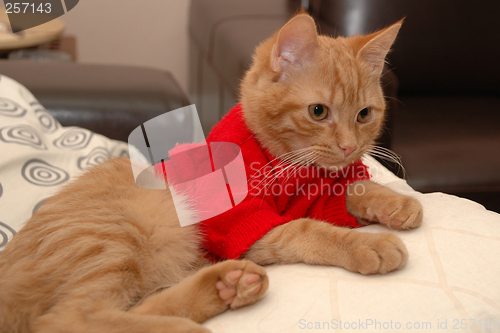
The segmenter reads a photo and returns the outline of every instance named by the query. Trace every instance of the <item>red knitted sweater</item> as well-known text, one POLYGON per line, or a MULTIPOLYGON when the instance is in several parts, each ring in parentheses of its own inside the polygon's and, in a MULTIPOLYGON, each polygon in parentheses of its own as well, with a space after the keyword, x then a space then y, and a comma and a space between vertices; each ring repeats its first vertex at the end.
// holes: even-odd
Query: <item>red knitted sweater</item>
POLYGON ((200 227, 204 235, 203 247, 207 252, 207 257, 213 261, 224 259, 236 259, 249 249, 254 243, 275 227, 299 218, 308 217, 347 227, 360 227, 355 218, 347 212, 345 201, 345 192, 347 185, 355 181, 370 178, 366 167, 360 160, 337 172, 323 170, 313 167, 304 168, 295 175, 285 173, 281 176, 268 178, 267 185, 263 183, 257 186, 267 172, 275 172, 278 162, 266 149, 261 147, 245 124, 241 107, 237 105, 214 127, 208 137, 206 142, 232 142, 240 147, 245 165, 249 192, 245 199, 235 207, 219 215, 201 222, 200 227))

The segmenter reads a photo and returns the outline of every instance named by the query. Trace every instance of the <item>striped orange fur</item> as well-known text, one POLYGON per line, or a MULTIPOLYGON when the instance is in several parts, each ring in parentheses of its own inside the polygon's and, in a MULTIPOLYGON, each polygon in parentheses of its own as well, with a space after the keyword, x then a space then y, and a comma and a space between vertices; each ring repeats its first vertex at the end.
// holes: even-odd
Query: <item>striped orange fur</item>
MULTIPOLYGON (((368 234, 334 226, 320 221, 304 218, 277 227, 254 244, 244 256, 251 260, 228 261, 209 266, 199 250, 201 236, 195 224, 181 228, 176 213, 193 214, 186 203, 174 207, 170 190, 146 190, 135 185, 129 160, 116 159, 92 169, 48 199, 0 254, 0 333, 51 332, 209 332, 198 324, 230 308, 234 309, 256 302, 268 289, 268 280, 265 270, 256 264, 303 263, 340 266, 362 274, 385 273, 403 267, 407 259, 406 249, 397 236, 388 233, 368 234)), ((385 105, 380 83, 381 67, 402 22, 371 35, 335 39, 317 34, 313 18, 303 13, 294 17, 277 33, 257 48, 252 66, 242 82, 241 97, 246 123, 261 144, 277 156, 308 147, 317 157, 314 162, 317 166, 341 168, 360 158, 374 142, 383 123, 385 105), (323 105, 330 113, 319 121, 312 118, 310 105, 323 105), (371 117, 366 123, 358 121, 367 118, 369 108, 371 117)), ((422 209, 419 202, 369 181, 363 181, 364 194, 347 194, 347 209, 363 223, 379 222, 397 230, 418 227, 422 220, 422 209)))

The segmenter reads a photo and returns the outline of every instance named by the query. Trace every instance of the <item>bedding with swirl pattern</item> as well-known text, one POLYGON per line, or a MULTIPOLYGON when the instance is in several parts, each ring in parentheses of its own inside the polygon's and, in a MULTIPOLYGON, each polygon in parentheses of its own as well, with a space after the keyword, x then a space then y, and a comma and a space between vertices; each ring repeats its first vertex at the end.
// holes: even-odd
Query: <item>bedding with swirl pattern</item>
POLYGON ((128 156, 128 144, 112 140, 83 128, 73 127, 62 127, 25 87, 8 77, 0 75, 0 252, 13 236, 42 204, 49 197, 62 185, 73 179, 86 169, 99 164, 114 156, 128 156))

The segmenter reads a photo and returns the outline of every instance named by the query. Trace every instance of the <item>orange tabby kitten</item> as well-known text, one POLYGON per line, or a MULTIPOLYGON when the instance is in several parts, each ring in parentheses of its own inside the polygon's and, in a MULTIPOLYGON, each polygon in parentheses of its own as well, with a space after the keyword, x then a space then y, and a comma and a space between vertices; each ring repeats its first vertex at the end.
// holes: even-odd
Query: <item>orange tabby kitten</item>
MULTIPOLYGON (((368 234, 307 218, 298 219, 275 228, 252 246, 244 255, 248 260, 229 260, 210 266, 199 250, 201 239, 197 224, 180 228, 175 208, 184 219, 195 218, 189 207, 173 206, 172 194, 167 190, 148 190, 136 187, 128 159, 116 159, 89 171, 47 201, 8 245, 0 257, 0 332, 208 332, 199 323, 230 308, 234 309, 256 302, 268 289, 268 279, 264 269, 256 264, 287 263, 299 262, 340 266, 362 274, 384 273, 401 268, 407 260, 407 252, 399 238, 389 233, 368 234)), ((314 21, 305 13, 292 18, 278 33, 257 48, 253 65, 242 83, 242 102, 246 123, 261 145, 277 156, 306 147, 318 152, 317 166, 343 167, 359 159, 373 143, 382 125, 385 105, 379 81, 384 59, 400 27, 399 23, 370 36, 334 39, 317 35, 314 21), (310 105, 321 105, 322 114, 310 114, 310 105)), ((364 185, 364 194, 346 194, 347 210, 364 223, 379 222, 395 229, 418 228, 422 219, 422 209, 417 200, 401 195, 368 180, 349 185, 364 185)))
MULTIPOLYGON (((259 46, 255 53, 253 65, 242 82, 241 101, 246 123, 261 144, 277 157, 307 147, 308 158, 314 157, 314 164, 326 168, 342 168, 358 160, 371 149, 383 125, 385 106, 380 80, 385 58, 401 26, 402 21, 371 35, 335 39, 317 35, 315 23, 309 15, 301 14, 293 18, 274 36, 259 46), (319 105, 321 113, 315 114, 319 105)), ((385 273, 404 267, 408 256, 407 251, 398 237, 390 233, 372 234, 360 233, 353 229, 341 228, 304 217, 276 227, 251 247, 244 257, 260 264, 305 262, 303 263, 340 266, 352 271, 364 274, 385 273)), ((346 191, 346 203, 348 212, 356 217, 360 224, 381 223, 393 229, 409 229, 419 227, 423 217, 422 206, 416 199, 399 194, 367 179, 350 184, 351 190, 346 191), (353 187, 363 185, 363 194, 357 194, 353 187)))

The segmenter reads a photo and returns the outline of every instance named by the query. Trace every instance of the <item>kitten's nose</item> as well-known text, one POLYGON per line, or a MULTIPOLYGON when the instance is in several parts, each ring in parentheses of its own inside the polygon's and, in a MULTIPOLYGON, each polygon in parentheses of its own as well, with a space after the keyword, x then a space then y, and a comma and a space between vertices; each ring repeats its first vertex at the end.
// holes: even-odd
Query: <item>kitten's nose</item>
POLYGON ((351 155, 352 152, 357 149, 357 146, 354 145, 352 146, 345 145, 345 146, 339 144, 339 146, 342 150, 344 154, 344 158, 346 158, 351 155))

